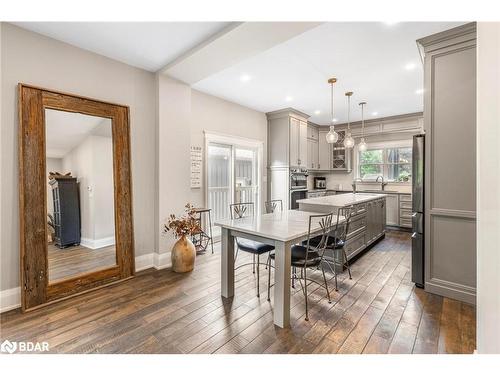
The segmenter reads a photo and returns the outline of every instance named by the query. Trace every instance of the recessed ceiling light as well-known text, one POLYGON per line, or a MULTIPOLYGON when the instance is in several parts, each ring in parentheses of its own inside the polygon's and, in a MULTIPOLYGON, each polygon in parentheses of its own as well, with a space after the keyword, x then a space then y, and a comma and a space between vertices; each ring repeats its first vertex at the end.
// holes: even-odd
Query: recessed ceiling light
POLYGON ((374 111, 376 112, 372 112, 372 116, 377 116, 378 114, 378 112, 374 111))
POLYGON ((394 21, 384 21, 383 23, 387 26, 393 26, 399 23, 400 22, 394 21))
POLYGON ((408 70, 414 70, 416 68, 416 64, 414 63, 408 63, 405 65, 405 69, 408 70))
POLYGON ((243 82, 247 82, 251 80, 251 76, 247 74, 244 74, 240 76, 240 81, 243 82))
POLYGON ((289 102, 293 100, 293 97, 289 96, 286 96, 285 99, 285 101, 289 102))
POLYGON ((423 94, 424 90, 422 89, 417 89, 415 92, 415 94, 419 94, 417 95, 423 94))
POLYGON ((338 119, 337 118, 333 118, 332 121, 333 122, 338 122, 338 119))
POLYGON ((314 110, 314 114, 318 115, 322 112, 320 110, 316 110, 315 112, 314 110))

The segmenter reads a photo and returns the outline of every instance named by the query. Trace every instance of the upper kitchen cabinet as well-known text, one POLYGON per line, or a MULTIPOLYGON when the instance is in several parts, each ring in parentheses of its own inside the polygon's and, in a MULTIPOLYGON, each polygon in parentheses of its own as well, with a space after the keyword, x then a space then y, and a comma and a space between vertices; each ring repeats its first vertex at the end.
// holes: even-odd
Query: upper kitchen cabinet
POLYGON ((287 109, 268 113, 268 143, 269 167, 289 167, 308 168, 309 164, 308 159, 308 126, 307 121, 308 115, 289 108, 287 109))
POLYGON ((329 130, 319 131, 318 148, 318 170, 325 171, 338 171, 351 172, 352 168, 351 164, 352 154, 352 150, 346 149, 343 144, 345 135, 345 131, 337 131, 339 138, 335 144, 330 144, 326 142, 326 135, 329 130))
POLYGON ((307 138, 311 140, 318 141, 319 133, 319 128, 316 124, 310 123, 308 125, 307 138))
POLYGON ((319 146, 318 141, 319 133, 319 129, 317 125, 313 125, 309 122, 307 129, 307 168, 310 170, 315 170, 319 169, 319 146))

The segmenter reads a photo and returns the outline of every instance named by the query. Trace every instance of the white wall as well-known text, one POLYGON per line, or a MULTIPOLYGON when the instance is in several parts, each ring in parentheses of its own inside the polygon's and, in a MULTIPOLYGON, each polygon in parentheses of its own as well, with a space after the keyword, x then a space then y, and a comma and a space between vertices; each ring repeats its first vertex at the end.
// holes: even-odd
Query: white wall
MULTIPOLYGON (((92 135, 86 138, 76 147, 64 156, 62 160, 62 167, 63 173, 71 172, 72 176, 77 178, 79 186, 81 228, 82 245, 94 248, 102 246, 108 246, 115 241, 107 241, 99 245, 100 241, 113 237, 115 232, 114 209, 113 157, 112 144, 112 138, 92 135)), ((103 125, 111 126, 109 121, 103 125)))
MULTIPOLYGON (((158 75, 157 79, 158 101, 158 135, 157 139, 158 147, 158 205, 157 220, 159 251, 167 259, 174 240, 170 234, 166 235, 162 234, 162 225, 170 213, 181 214, 186 203, 190 202, 197 206, 205 206, 205 186, 200 189, 190 189, 190 145, 204 147, 204 131, 214 132, 223 134, 248 138, 264 142, 264 150, 266 149, 267 135, 267 122, 265 114, 197 91, 182 83, 163 75, 158 75)), ((262 168, 262 182, 261 197, 265 201, 265 168, 262 168)), ((264 152, 264 161, 266 156, 264 152)))
POLYGON ((63 173, 71 172, 72 176, 77 178, 79 185, 80 211, 81 225, 81 237, 90 239, 94 237, 94 231, 93 220, 94 214, 92 205, 87 192, 87 186, 91 186, 92 174, 92 147, 91 138, 88 137, 76 147, 64 156, 62 161, 63 169, 63 173))
POLYGON ((1 167, 0 174, 2 178, 1 203, 0 290, 12 289, 19 286, 19 224, 18 201, 17 115, 17 84, 21 82, 130 106, 131 148, 135 251, 136 256, 153 252, 155 247, 155 167, 155 78, 153 74, 101 56, 2 22, 1 27, 1 98, 2 105, 1 120, 1 167))
POLYGON ((92 156, 93 170, 92 182, 93 192, 94 215, 93 219, 94 223, 94 240, 100 240, 110 238, 114 238, 115 234, 114 189, 113 162, 113 150, 112 137, 92 136, 92 146, 93 152, 92 156))
POLYGON ((479 22, 477 26, 477 349, 479 353, 500 353, 500 215, 500 111, 499 107, 500 99, 500 23, 493 23, 479 22))

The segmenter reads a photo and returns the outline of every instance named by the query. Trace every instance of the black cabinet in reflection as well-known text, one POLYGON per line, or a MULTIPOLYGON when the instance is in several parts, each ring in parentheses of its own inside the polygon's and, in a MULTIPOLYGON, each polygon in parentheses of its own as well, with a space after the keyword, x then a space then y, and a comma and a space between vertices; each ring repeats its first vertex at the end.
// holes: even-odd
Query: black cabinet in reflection
POLYGON ((77 179, 75 178, 56 178, 49 181, 52 191, 54 214, 55 245, 61 248, 67 247, 73 245, 79 245, 81 236, 80 211, 79 193, 77 179))

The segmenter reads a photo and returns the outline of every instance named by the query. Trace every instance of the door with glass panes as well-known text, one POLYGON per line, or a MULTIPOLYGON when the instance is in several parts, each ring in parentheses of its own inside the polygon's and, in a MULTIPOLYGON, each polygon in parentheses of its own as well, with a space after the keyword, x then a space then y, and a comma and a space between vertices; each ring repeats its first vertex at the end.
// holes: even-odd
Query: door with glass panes
MULTIPOLYGON (((213 221, 228 219, 230 216, 229 204, 234 203, 253 202, 255 212, 258 213, 260 205, 259 193, 258 153, 256 148, 244 147, 233 144, 209 143, 208 146, 207 175, 208 193, 207 200, 208 208, 212 208, 213 221)), ((214 238, 220 237, 220 227, 214 227, 214 238)))

